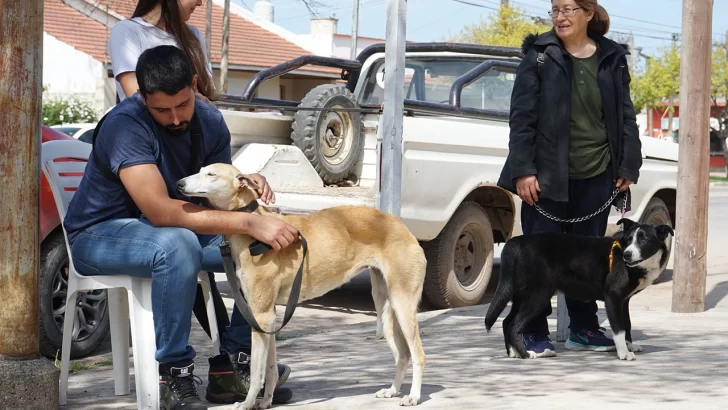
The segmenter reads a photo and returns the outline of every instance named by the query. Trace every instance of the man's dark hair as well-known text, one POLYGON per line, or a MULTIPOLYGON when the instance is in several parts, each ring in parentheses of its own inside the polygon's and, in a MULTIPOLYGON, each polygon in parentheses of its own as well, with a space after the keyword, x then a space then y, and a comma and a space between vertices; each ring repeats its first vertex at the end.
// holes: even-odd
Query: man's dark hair
POLYGON ((145 50, 140 56, 136 66, 136 75, 140 93, 144 96, 160 91, 168 95, 174 95, 178 93, 186 87, 192 86, 193 78, 193 72, 189 60, 184 52, 175 46, 169 45, 162 45, 145 50))

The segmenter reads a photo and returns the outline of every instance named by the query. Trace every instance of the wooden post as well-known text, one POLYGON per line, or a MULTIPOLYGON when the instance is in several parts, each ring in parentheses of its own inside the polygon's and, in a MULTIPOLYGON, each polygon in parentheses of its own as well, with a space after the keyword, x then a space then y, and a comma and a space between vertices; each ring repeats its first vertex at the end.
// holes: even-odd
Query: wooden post
POLYGON ((27 358, 39 355, 39 341, 39 217, 40 170, 39 157, 41 140, 42 46, 43 0, 15 0, 5 2, 0 17, 0 108, 0 147, 0 181, 3 185, 2 204, 0 211, 0 291, 2 306, 0 310, 0 357, 27 358))
POLYGON ((406 28, 407 0, 388 0, 387 7, 387 21, 385 51, 384 100, 384 105, 378 132, 378 150, 380 157, 380 168, 377 198, 377 208, 397 216, 400 216, 401 198, 402 153, 403 145, 402 141, 403 123, 406 28))
POLYGON ((707 216, 709 185, 709 129, 711 81, 712 21, 713 0, 683 0, 681 61, 680 80, 680 94, 679 160, 674 273, 673 280, 672 311, 680 313, 701 312, 705 310, 707 243, 707 216))
POLYGON ((206 49, 205 51, 207 55, 208 61, 211 61, 211 53, 212 33, 211 35, 212 27, 212 11, 213 1, 209 0, 206 3, 206 20, 205 33, 206 49))
POLYGON ((228 67, 229 32, 230 16, 230 0, 225 0, 224 4, 223 27, 220 72, 220 85, 221 93, 227 93, 228 67))
POLYGON ((0 216, 0 343, 0 387, 2 399, 1 407, 11 409, 57 409, 59 404, 58 371, 50 361, 39 355, 39 317, 40 223, 39 219, 40 197, 41 97, 42 93, 43 43, 42 37, 44 0, 2 0, 0 6, 0 130, 0 182, 3 188, 0 216))

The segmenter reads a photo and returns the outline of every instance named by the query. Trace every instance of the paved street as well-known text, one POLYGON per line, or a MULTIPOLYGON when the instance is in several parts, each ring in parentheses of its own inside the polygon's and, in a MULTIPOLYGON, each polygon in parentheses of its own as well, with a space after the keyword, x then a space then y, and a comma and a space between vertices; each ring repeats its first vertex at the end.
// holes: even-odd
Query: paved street
MULTIPOLYGON (((482 327, 483 306, 449 310, 424 310, 419 316, 424 348, 428 358, 423 387, 422 408, 522 408, 530 406, 541 408, 567 408, 586 407, 632 409, 678 409, 695 406, 706 409, 723 409, 728 398, 728 353, 725 348, 728 337, 728 216, 728 186, 712 186, 710 192, 707 303, 707 311, 700 314, 681 315, 670 312, 672 282, 668 281, 651 287, 633 299, 632 314, 635 337, 645 349, 634 363, 618 361, 613 353, 581 353, 565 351, 562 343, 556 344, 558 358, 522 361, 504 357, 500 320, 490 335, 482 327)), ((374 313, 366 277, 355 282, 300 306, 294 318, 282 333, 284 339, 278 343, 279 359, 292 367, 293 372, 287 384, 294 390, 295 401, 286 406, 310 409, 381 409, 397 407, 398 400, 374 399, 373 392, 388 386, 394 373, 393 360, 385 342, 374 339, 374 313)), ((114 398, 112 371, 108 368, 81 371, 70 379, 69 409, 135 408, 135 395, 114 398)), ((210 353, 206 336, 195 323, 191 344, 198 348, 197 373, 203 380, 201 394, 206 386, 207 358, 210 353)), ((109 358, 107 353, 84 360, 91 363, 109 358)), ((412 374, 409 370, 402 391, 408 392, 412 374)), ((548 320, 554 337, 556 310, 548 320)), ((603 307, 600 303, 600 320, 608 327, 603 307)))

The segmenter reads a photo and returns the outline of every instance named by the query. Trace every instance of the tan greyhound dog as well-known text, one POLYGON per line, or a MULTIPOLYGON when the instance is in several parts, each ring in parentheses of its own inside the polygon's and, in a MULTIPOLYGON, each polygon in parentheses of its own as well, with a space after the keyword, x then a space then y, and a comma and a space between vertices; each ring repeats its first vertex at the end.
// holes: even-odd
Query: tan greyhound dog
MULTIPOLYGON (((411 357, 413 364, 413 378, 410 393, 401 400, 400 405, 413 406, 419 403, 425 358, 416 315, 422 292, 426 268, 424 253, 417 240, 396 216, 371 208, 351 206, 335 207, 321 210, 308 215, 279 215, 260 205, 253 212, 279 218, 296 227, 308 244, 308 254, 302 265, 302 241, 297 242, 279 251, 270 250, 258 256, 250 256, 249 247, 256 239, 245 234, 226 236, 236 268, 235 272, 251 312, 263 331, 271 332, 275 329, 275 304, 286 304, 297 270, 302 266, 302 278, 299 302, 318 297, 346 283, 368 266, 372 270, 371 281, 373 298, 382 318, 384 335, 395 357, 396 374, 391 387, 378 391, 375 396, 381 398, 397 397, 411 357)), ((224 164, 212 164, 201 169, 199 173, 180 180, 177 188, 188 197, 206 197, 213 209, 234 211, 243 208, 258 200, 257 187, 251 179, 232 165, 224 164)), ((250 387, 245 402, 236 404, 244 409, 270 408, 277 376, 275 336, 253 330, 252 338, 250 387), (261 403, 256 403, 256 397, 265 382, 265 391, 261 403)))

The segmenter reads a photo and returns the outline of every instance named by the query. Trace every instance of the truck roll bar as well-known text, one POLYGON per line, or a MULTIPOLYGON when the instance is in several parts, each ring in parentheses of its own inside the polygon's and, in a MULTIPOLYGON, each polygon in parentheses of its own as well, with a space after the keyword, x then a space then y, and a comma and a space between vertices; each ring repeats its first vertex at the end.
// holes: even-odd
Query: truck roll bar
POLYGON ((493 69, 497 67, 506 68, 508 72, 515 73, 518 63, 508 61, 488 60, 475 67, 456 79, 453 83, 450 90, 449 104, 457 108, 461 108, 461 96, 463 89, 486 74, 493 69))
POLYGON ((342 79, 345 72, 357 71, 361 70, 361 63, 358 61, 336 58, 311 55, 304 55, 261 71, 256 74, 248 83, 242 94, 242 99, 246 101, 251 101, 255 92, 262 82, 277 77, 281 76, 289 72, 308 65, 337 68, 342 69, 342 79))

